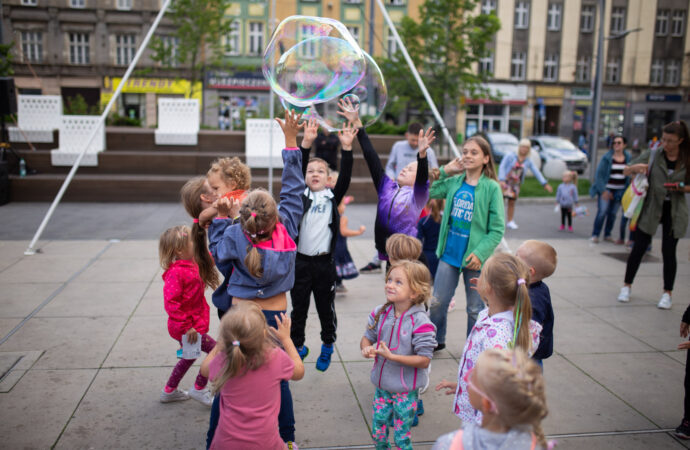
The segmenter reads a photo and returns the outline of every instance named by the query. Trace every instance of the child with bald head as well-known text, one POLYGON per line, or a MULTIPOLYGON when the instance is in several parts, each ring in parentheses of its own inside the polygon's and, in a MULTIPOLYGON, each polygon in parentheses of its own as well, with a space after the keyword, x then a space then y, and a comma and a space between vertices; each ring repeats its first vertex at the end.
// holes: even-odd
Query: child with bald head
POLYGON ((516 256, 520 259, 529 267, 530 275, 529 295, 532 306, 532 319, 542 325, 542 332, 539 345, 533 357, 539 365, 543 367, 542 360, 551 356, 553 352, 553 333, 554 317, 549 288, 542 280, 552 275, 557 267, 557 254, 554 248, 547 243, 536 240, 527 240, 516 250, 516 256))

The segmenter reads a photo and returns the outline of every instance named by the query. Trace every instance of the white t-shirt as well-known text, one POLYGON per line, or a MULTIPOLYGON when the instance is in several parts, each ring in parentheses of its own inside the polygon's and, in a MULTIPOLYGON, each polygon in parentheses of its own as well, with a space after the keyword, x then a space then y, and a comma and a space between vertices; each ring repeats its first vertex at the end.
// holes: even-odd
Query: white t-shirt
POLYGON ((297 250, 301 254, 309 256, 313 256, 329 252, 332 237, 332 233, 329 226, 332 218, 332 199, 334 195, 330 189, 325 189, 318 192, 314 192, 307 188, 304 194, 312 200, 311 208, 304 215, 302 219, 297 250))

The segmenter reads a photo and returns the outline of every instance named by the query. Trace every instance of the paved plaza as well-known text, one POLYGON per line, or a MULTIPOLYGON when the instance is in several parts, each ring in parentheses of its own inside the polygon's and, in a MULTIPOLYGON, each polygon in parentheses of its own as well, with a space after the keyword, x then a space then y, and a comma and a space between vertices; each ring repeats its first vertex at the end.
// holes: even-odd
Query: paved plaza
MULTIPOLYGON (((188 220, 177 204, 106 205, 61 204, 40 245, 42 252, 30 257, 22 254, 48 205, 40 204, 11 204, 0 208, 0 434, 3 448, 118 449, 203 449, 209 409, 192 400, 162 405, 157 398, 175 362, 176 343, 168 336, 162 298, 163 284, 157 258, 157 236, 167 227, 188 220)), ((656 309, 661 287, 660 241, 655 240, 650 260, 640 267, 629 305, 615 302, 625 267, 625 249, 606 243, 592 246, 587 240, 593 216, 576 221, 574 234, 555 232, 558 219, 551 203, 520 203, 516 218, 522 228, 505 233, 509 247, 515 249, 526 237, 545 239, 558 250, 559 266, 549 280, 555 313, 555 353, 544 364, 549 412, 543 428, 564 449, 639 449, 688 448, 688 443, 674 439, 669 432, 678 425, 682 415, 685 352, 676 351, 680 318, 690 299, 690 239, 681 239, 678 250, 678 273, 671 311, 656 309)), ((372 448, 368 433, 373 389, 368 377, 372 362, 362 359, 358 345, 369 311, 383 300, 383 275, 374 273, 346 282, 349 293, 337 297, 338 339, 332 365, 325 374, 314 369, 319 346, 317 315, 312 307, 307 332, 307 344, 313 351, 305 360, 306 378, 291 383, 300 448, 372 448)), ((429 448, 437 437, 460 426, 451 409, 452 397, 429 390, 423 396, 426 412, 412 433, 415 448, 429 448)), ((455 377, 466 330, 463 286, 457 292, 458 308, 449 315, 448 348, 434 355, 430 384, 455 377)), ((349 239, 350 252, 359 268, 373 255, 373 205, 361 205, 348 209, 352 229, 362 223, 369 228, 363 237, 349 239)), ((191 387, 197 370, 190 370, 180 387, 191 387)), ((211 333, 218 333, 218 320, 212 308, 211 333)))

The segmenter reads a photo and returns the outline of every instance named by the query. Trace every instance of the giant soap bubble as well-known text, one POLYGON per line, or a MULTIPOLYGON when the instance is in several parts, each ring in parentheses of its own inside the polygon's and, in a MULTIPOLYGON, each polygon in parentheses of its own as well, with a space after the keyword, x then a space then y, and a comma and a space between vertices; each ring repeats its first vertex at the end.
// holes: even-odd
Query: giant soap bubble
POLYGON ((364 53, 344 25, 334 19, 303 16, 291 16, 280 23, 264 52, 263 65, 264 75, 275 92, 291 104, 305 106, 318 101, 324 101, 350 90, 364 75, 366 68, 364 53))
POLYGON ((332 131, 342 129, 347 119, 337 114, 339 100, 345 98, 358 110, 365 126, 374 123, 382 113, 387 100, 387 91, 381 71, 372 58, 362 50, 344 25, 333 19, 304 16, 291 16, 279 24, 264 53, 263 72, 273 91, 279 96, 284 107, 303 113, 303 118, 314 118, 324 127, 332 131))

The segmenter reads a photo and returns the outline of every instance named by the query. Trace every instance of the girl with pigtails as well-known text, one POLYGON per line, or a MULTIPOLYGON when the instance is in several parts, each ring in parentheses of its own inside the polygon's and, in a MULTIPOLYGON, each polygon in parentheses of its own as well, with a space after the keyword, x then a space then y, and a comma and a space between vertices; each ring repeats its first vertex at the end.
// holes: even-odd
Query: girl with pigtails
MULTIPOLYGON (((286 146, 282 153, 284 163, 280 201, 278 206, 270 193, 261 189, 252 190, 240 204, 235 199, 221 198, 216 203, 218 214, 209 226, 210 251, 217 265, 232 263, 234 269, 228 281, 227 292, 233 299, 232 306, 245 302, 253 302, 260 307, 269 326, 277 327, 277 318, 287 310, 287 292, 293 287, 298 227, 303 211, 301 195, 305 188, 300 151, 296 141, 299 130, 305 126, 300 121, 302 115, 286 110, 284 122, 276 118, 284 133, 286 146), (239 218, 234 219, 239 209, 239 218)), ((279 416, 280 435, 291 449, 294 441, 294 418, 291 395, 287 381, 281 381, 281 406, 279 416)))
POLYGON ((446 395, 455 394, 453 412, 465 423, 482 424, 482 412, 471 403, 468 391, 468 377, 482 351, 489 349, 520 349, 530 355, 537 349, 542 326, 531 319, 532 309, 528 290, 529 282, 529 268, 520 260, 514 256, 506 253, 492 255, 485 263, 478 280, 473 279, 477 284, 477 291, 487 306, 478 314, 476 322, 467 339, 459 366, 457 382, 442 381, 436 386, 436 390, 446 389, 446 395))

